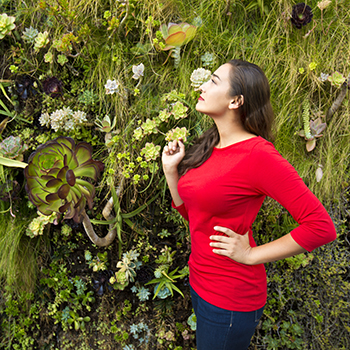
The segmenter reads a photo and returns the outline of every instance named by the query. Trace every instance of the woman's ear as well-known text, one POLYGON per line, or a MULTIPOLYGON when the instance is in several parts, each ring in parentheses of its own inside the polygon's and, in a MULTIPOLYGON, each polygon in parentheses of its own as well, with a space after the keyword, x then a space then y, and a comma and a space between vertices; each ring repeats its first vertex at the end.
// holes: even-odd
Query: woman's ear
POLYGON ((231 101, 229 107, 229 109, 237 109, 241 107, 244 103, 244 96, 242 95, 237 95, 239 96, 235 96, 231 101))

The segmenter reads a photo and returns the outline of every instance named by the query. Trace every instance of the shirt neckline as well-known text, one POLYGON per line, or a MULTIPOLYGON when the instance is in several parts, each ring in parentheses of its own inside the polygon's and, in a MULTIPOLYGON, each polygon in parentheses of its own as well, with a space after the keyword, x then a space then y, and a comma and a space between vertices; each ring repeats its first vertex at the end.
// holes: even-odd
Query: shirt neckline
POLYGON ((222 151, 232 148, 237 145, 247 142, 248 142, 255 139, 259 139, 261 137, 259 136, 254 136, 256 137, 251 137, 251 138, 236 142, 232 144, 222 148, 218 148, 214 146, 214 148, 213 149, 217 151, 222 151))

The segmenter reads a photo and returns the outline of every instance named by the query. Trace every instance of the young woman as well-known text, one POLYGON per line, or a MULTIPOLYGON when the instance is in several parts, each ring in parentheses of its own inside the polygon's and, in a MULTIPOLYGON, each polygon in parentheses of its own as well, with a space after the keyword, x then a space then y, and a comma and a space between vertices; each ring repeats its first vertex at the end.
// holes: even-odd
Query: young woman
POLYGON ((270 89, 266 76, 258 66, 241 60, 232 60, 217 69, 210 80, 200 87, 201 94, 195 109, 212 117, 215 124, 186 152, 182 141, 173 141, 164 147, 162 158, 163 168, 173 200, 172 204, 189 223, 190 227, 192 249, 189 261, 191 293, 193 305, 197 319, 197 350, 246 350, 266 304, 266 276, 264 264, 314 249, 335 239, 336 234, 333 222, 323 206, 303 182, 293 167, 277 152, 272 144, 265 139, 270 139, 273 114, 270 99, 270 89), (257 247, 253 238, 252 225, 266 195, 272 197, 284 206, 298 223, 298 227, 279 239, 257 247))

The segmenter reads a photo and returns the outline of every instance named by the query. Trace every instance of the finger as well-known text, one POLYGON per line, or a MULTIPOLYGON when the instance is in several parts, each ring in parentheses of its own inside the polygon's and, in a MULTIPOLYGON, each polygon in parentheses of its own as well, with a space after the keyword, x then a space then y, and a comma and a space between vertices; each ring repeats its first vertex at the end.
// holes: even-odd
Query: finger
POLYGON ((163 154, 167 155, 171 154, 169 152, 169 148, 166 144, 166 146, 164 146, 163 150, 163 154))
POLYGON ((212 247, 224 249, 228 248, 227 247, 227 243, 221 243, 215 242, 211 242, 210 245, 212 247))
POLYGON ((173 151, 177 151, 176 150, 178 146, 178 143, 176 139, 172 141, 171 144, 171 148, 173 151))
POLYGON ((224 233, 228 236, 230 237, 234 237, 237 233, 228 228, 219 226, 215 226, 214 229, 216 231, 224 233))
POLYGON ((228 256, 228 252, 226 250, 222 249, 213 249, 213 251, 212 249, 213 253, 218 254, 216 255, 228 256))
POLYGON ((213 235, 209 237, 210 239, 214 241, 225 242, 227 243, 227 240, 228 238, 224 236, 213 235))
POLYGON ((184 153, 185 151, 185 146, 182 139, 180 139, 178 140, 178 144, 180 151, 180 153, 184 153))

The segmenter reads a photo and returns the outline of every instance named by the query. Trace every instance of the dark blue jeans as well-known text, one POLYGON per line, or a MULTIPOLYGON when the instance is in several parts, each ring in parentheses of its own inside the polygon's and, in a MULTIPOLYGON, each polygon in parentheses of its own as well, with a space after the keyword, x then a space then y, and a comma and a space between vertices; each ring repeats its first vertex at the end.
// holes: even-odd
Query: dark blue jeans
POLYGON ((264 307, 255 311, 249 312, 239 312, 226 310, 215 306, 205 301, 191 288, 192 303, 197 320, 196 338, 197 346, 197 350, 247 350, 256 327, 263 312, 264 307))

